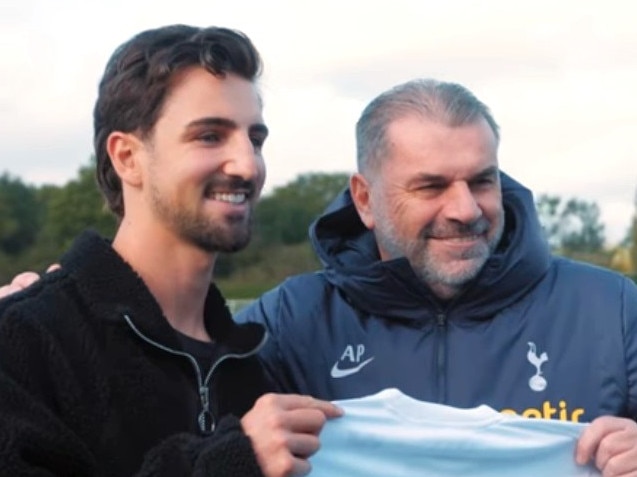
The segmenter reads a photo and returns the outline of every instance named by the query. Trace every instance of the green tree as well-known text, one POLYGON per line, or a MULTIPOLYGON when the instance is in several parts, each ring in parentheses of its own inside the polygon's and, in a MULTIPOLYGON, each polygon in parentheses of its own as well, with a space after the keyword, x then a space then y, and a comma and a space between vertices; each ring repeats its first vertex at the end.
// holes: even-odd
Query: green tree
POLYGON ((349 175, 344 173, 308 173, 299 175, 295 180, 281 187, 276 188, 271 194, 261 200, 257 208, 257 231, 262 243, 278 243, 290 245, 300 243, 307 240, 308 226, 322 211, 326 206, 347 184, 349 175))
POLYGON ((344 173, 309 173, 300 175, 286 185, 276 188, 272 192, 261 199, 256 210, 254 238, 246 249, 238 254, 220 256, 215 267, 215 277, 222 279, 234 279, 242 283, 232 286, 233 293, 241 286, 252 289, 262 289, 263 284, 275 283, 290 274, 303 272, 316 268, 318 264, 308 240, 308 226, 324 209, 327 205, 347 184, 349 176, 344 173))
POLYGON ((543 229, 544 234, 552 250, 560 249, 562 240, 560 222, 560 211, 561 197, 545 194, 541 194, 536 201, 536 206, 538 217, 543 229))
POLYGON ((563 248, 569 251, 576 252, 596 252, 602 250, 605 242, 604 224, 600 220, 600 213, 599 206, 594 202, 588 202, 575 199, 570 199, 566 204, 562 214, 564 221, 564 235, 562 243, 563 248))
POLYGON ((597 203, 572 198, 565 202, 558 196, 543 194, 538 197, 536 204, 538 215, 548 242, 552 249, 568 254, 575 253, 592 253, 602 251, 605 240, 604 225, 600 220, 600 211, 597 203))
POLYGON ((637 191, 636 191, 634 203, 635 208, 634 212, 631 226, 629 230, 628 242, 628 246, 630 251, 631 262, 633 277, 637 279, 637 191))
POLYGON ((36 189, 23 183, 19 178, 12 177, 7 172, 0 176, 0 250, 8 255, 16 255, 28 248, 34 243, 40 226, 41 214, 41 209, 37 199, 36 189))
POLYGON ((94 175, 95 169, 93 163, 80 168, 77 177, 61 187, 43 189, 41 193, 42 200, 45 204, 45 214, 41 240, 48 242, 49 246, 61 251, 69 246, 75 236, 87 228, 91 228, 108 237, 113 235, 117 225, 117 221, 114 215, 105 208, 103 199, 97 187, 94 175))
POLYGON ((0 284, 5 283, 18 272, 29 270, 42 272, 51 264, 59 261, 61 255, 69 246, 76 235, 86 228, 92 228, 108 237, 114 234, 117 222, 115 217, 105 209, 103 200, 94 179, 94 163, 92 159, 89 164, 80 168, 75 178, 62 186, 52 185, 43 185, 38 188, 28 188, 17 180, 2 176, 0 184, 0 284), (14 248, 20 246, 20 254, 8 255, 4 252, 6 242, 14 248), (10 193, 11 200, 7 200, 7 189, 10 193), (19 201, 20 208, 12 206, 19 201), (8 241, 7 237, 18 237, 8 241))

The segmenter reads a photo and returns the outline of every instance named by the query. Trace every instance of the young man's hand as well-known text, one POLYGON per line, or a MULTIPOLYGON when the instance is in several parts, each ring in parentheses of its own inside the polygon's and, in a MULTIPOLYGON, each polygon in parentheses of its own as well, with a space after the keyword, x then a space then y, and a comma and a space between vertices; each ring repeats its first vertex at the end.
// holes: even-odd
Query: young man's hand
POLYGON ((327 419, 342 416, 342 410, 330 402, 315 399, 309 396, 286 394, 266 394, 258 399, 254 406, 241 420, 245 433, 249 436, 263 474, 267 477, 287 477, 307 475, 312 468, 307 459, 318 450, 320 445, 318 436, 327 419))

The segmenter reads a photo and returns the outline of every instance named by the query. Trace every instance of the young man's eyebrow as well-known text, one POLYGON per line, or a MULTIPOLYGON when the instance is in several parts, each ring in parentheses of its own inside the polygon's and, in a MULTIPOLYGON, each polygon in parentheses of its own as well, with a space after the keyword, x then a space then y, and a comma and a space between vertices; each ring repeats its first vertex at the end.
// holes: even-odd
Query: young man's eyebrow
POLYGON ((220 117, 206 117, 198 119, 189 122, 186 126, 186 128, 189 129, 202 126, 218 126, 230 129, 234 129, 238 127, 237 123, 231 119, 220 117))
MULTIPOLYGON (((236 129, 239 127, 237 123, 231 119, 220 117, 206 117, 194 120, 187 124, 186 129, 190 129, 204 126, 205 127, 212 127, 210 126, 222 127, 228 129, 236 129)), ((269 135, 269 130, 265 124, 261 123, 257 123, 250 125, 249 130, 252 132, 261 134, 265 136, 269 135)))

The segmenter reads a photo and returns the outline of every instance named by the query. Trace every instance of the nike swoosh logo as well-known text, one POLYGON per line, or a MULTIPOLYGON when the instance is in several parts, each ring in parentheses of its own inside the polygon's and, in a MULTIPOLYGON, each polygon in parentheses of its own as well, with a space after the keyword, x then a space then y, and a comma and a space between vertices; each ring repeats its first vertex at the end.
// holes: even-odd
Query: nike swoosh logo
POLYGON ((332 368, 330 373, 332 378, 340 378, 348 376, 354 374, 358 372, 365 366, 371 362, 375 357, 371 357, 352 368, 342 369, 338 367, 340 361, 337 361, 332 368))

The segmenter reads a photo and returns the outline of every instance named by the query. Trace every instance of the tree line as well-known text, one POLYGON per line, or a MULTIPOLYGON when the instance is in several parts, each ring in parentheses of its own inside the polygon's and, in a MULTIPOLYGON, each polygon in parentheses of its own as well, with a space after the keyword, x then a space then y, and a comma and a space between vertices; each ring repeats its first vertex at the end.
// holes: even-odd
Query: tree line
MULTIPOLYGON (((43 271, 50 264, 56 262, 78 233, 89 227, 108 237, 113 236, 117 226, 117 220, 106 208, 94 180, 94 165, 92 161, 79 169, 76 177, 61 186, 48 185, 36 186, 30 185, 6 172, 0 175, 0 284, 8 282, 17 272, 27 270, 43 271)), ((245 250, 239 253, 220 257, 216 267, 215 276, 226 295, 235 298, 252 298, 275 285, 289 275, 317 269, 320 265, 311 248, 307 233, 309 225, 347 183, 349 175, 345 173, 305 173, 266 194, 257 205, 253 240, 245 250)), ((536 198, 536 207, 549 244, 556 253, 615 269, 630 275, 636 274, 637 254, 637 196, 635 215, 627 226, 627 237, 619 247, 605 248, 604 225, 601 220, 598 204, 573 198, 566 199, 553 195, 542 194, 536 198)))
MULTIPOLYGON (((33 186, 6 172, 0 175, 0 284, 7 283, 16 273, 26 270, 42 271, 57 261, 79 233, 86 228, 92 228, 107 237, 113 237, 117 227, 117 219, 105 206, 94 177, 95 166, 93 160, 81 167, 75 178, 60 186, 49 185, 33 186)), ((345 173, 311 173, 303 174, 261 198, 256 208, 253 240, 242 253, 221 256, 216 264, 215 277, 231 296, 250 297, 274 285, 291 274, 317 268, 319 264, 312 251, 307 236, 308 226, 336 194, 346 186, 349 176, 345 173)))

